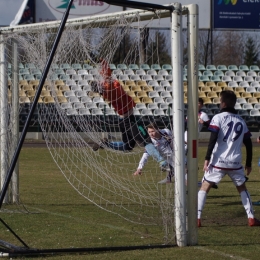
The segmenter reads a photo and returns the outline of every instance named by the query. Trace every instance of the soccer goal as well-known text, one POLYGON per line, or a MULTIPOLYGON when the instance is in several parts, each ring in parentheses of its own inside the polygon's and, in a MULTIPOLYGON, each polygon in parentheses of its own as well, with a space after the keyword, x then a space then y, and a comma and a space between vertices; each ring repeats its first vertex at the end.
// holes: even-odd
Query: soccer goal
MULTIPOLYGON (((46 66, 55 43, 60 23, 55 22, 0 28, 0 39, 1 65, 0 69, 1 99, 1 189, 4 186, 11 160, 19 141, 19 124, 38 124, 41 130, 52 158, 72 188, 76 190, 80 196, 101 209, 136 224, 160 226, 164 231, 162 242, 170 246, 176 242, 178 246, 197 245, 196 213, 197 197, 197 131, 189 131, 189 142, 188 167, 193 174, 189 174, 187 187, 185 183, 184 127, 183 64, 183 45, 182 18, 187 15, 187 47, 189 55, 188 76, 188 99, 189 103, 188 118, 188 127, 197 129, 197 51, 198 9, 197 5, 182 6, 178 3, 165 6, 143 4, 143 8, 148 10, 134 10, 104 15, 68 20, 60 38, 50 66, 46 66), (104 81, 104 62, 108 65, 106 69, 110 71, 110 80, 119 82, 127 95, 131 96, 136 104, 133 110, 135 122, 141 130, 153 122, 159 127, 170 129, 174 136, 172 143, 174 154, 173 160, 175 179, 172 183, 160 184, 167 176, 167 172, 162 172, 155 160, 149 159, 142 175, 133 176, 144 152, 144 147, 137 142, 133 150, 123 151, 118 148, 122 143, 122 135, 126 134, 120 127, 121 119, 114 107, 98 90, 93 88, 93 82, 99 83, 104 81), (166 57, 162 62, 160 53, 165 49, 159 43, 162 38, 169 41, 169 51, 165 53, 166 57), (169 28, 160 31, 161 19, 169 19, 169 28), (32 107, 34 111, 30 122, 26 122, 26 116, 32 107), (167 59, 167 54, 169 58, 168 64, 161 66, 167 59), (186 206, 186 189, 188 193, 186 206)), ((20 203, 18 166, 16 167, 4 198, 5 208, 11 203, 20 203)))

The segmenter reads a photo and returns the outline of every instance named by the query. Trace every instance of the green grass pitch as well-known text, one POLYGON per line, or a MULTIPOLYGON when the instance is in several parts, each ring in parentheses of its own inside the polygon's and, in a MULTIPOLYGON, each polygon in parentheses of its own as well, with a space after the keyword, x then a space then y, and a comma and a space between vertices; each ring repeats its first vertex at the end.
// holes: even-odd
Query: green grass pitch
MULTIPOLYGON (((67 182, 57 167, 53 162, 47 148, 28 148, 24 147, 20 156, 20 185, 21 201, 29 213, 22 213, 25 209, 21 206, 3 205, 1 217, 31 248, 47 249, 56 248, 99 247, 161 244, 163 231, 158 227, 144 226, 130 223, 93 205, 80 196, 67 182), (9 214, 6 209, 14 210, 9 214)), ((226 176, 219 186, 219 190, 212 190, 209 194, 202 218, 203 227, 198 230, 199 237, 198 245, 193 247, 159 249, 127 251, 92 253, 81 255, 63 255, 40 257, 36 259, 179 259, 259 259, 260 251, 260 227, 248 227, 246 215, 238 194, 232 184, 226 176)), ((250 176, 247 185, 253 201, 260 200, 260 176, 258 166, 258 158, 260 154, 260 146, 254 144, 253 170, 250 176)), ((0 228, 0 239, 16 245, 22 246, 1 223, 0 228)), ((199 166, 202 170, 206 147, 199 147, 199 166)), ((254 206, 256 218, 260 218, 260 206, 254 206)), ((203 172, 199 170, 199 180, 202 176, 203 172)))

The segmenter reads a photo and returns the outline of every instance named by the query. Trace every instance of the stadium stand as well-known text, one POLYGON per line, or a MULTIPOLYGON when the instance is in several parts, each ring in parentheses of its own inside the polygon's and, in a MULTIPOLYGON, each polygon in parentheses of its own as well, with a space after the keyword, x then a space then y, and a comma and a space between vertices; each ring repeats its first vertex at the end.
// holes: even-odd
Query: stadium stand
POLYGON ((249 71, 249 69, 247 65, 239 65, 239 70, 244 71, 249 71))
POLYGON ((140 69, 146 70, 150 70, 150 66, 147 64, 141 64, 140 67, 140 69))
POLYGON ((250 68, 251 71, 255 71, 258 72, 260 70, 258 66, 256 65, 251 65, 250 68))
POLYGON ((254 71, 250 71, 252 70, 248 71, 246 75, 249 76, 256 77, 257 75, 258 74, 254 71))
POLYGON ((219 82, 223 79, 221 77, 217 75, 212 75, 214 76, 211 76, 210 80, 215 82, 219 82))
POLYGON ((139 68, 140 67, 136 64, 129 64, 128 68, 129 66, 129 69, 135 70, 138 70, 139 68))
POLYGON ((227 69, 228 67, 228 70, 234 71, 237 71, 238 69, 237 65, 228 65, 227 69))
POLYGON ((206 68, 206 70, 215 71, 217 70, 216 66, 214 65, 207 65, 206 68))
POLYGON ((171 71, 172 70, 172 66, 168 64, 163 64, 162 67, 163 70, 171 71))
POLYGON ((214 76, 218 76, 221 77, 225 75, 223 71, 221 70, 217 70, 214 72, 214 76))
POLYGON ((126 64, 118 64, 117 67, 117 69, 125 70, 128 69, 128 68, 126 64))
POLYGON ((158 64, 152 64, 151 67, 151 69, 156 70, 161 70, 161 66, 158 64))
MULTIPOLYGON (((227 89, 235 91, 237 98, 236 108, 242 116, 246 118, 248 124, 252 125, 259 124, 260 120, 260 71, 258 66, 254 65, 250 66, 240 65, 209 65, 205 66, 199 63, 199 71, 198 94, 203 99, 208 112, 211 116, 219 112, 219 94, 222 90, 227 89)), ((96 80, 100 77, 99 72, 93 66, 86 64, 75 63, 73 64, 52 64, 51 67, 54 73, 50 74, 44 85, 39 101, 46 105, 54 103, 54 98, 56 97, 62 108, 66 110, 67 115, 96 115, 95 109, 99 109, 106 112, 114 121, 117 116, 111 109, 108 103, 103 100, 98 93, 93 92, 90 85, 91 81, 96 80)), ((136 64, 110 64, 113 78, 120 80, 120 83, 128 95, 132 96, 137 105, 135 109, 135 115, 139 112, 139 116, 151 116, 163 118, 168 115, 168 111, 172 103, 172 91, 174 87, 172 84, 172 67, 168 64, 140 64, 140 66, 136 64), (148 112, 142 113, 143 110, 148 112)), ((35 80, 37 74, 40 79, 42 71, 31 64, 25 64, 20 66, 19 73, 20 78, 19 85, 19 102, 24 104, 32 102, 40 80, 35 80)), ((183 84, 184 96, 184 104, 187 105, 188 88, 187 85, 187 66, 184 66, 183 84)), ((11 79, 8 82, 8 97, 11 101, 11 79)), ((9 75, 10 79, 12 75, 11 65, 8 65, 10 71, 9 75)), ((184 113, 188 113, 186 107, 184 113)), ((108 116, 106 122, 110 120, 108 116)))

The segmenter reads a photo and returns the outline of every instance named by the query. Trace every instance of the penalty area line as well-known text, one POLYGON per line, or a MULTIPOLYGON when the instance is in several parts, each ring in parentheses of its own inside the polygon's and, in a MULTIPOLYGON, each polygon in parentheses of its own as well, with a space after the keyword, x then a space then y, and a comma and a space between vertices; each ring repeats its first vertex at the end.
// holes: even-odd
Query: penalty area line
MULTIPOLYGON (((69 219, 71 219, 78 222, 86 223, 86 220, 85 220, 78 218, 72 217, 71 215, 67 215, 59 213, 50 212, 50 211, 39 208, 34 207, 30 206, 27 206, 28 210, 29 208, 40 211, 38 212, 40 213, 30 213, 32 214, 47 213, 51 215, 62 217, 69 219)), ((111 229, 125 231, 132 233, 137 233, 129 229, 123 228, 108 224, 103 224, 99 223, 99 225, 110 228, 111 229)), ((90 223, 89 220, 88 223, 90 223)))
POLYGON ((233 254, 227 254, 217 250, 209 249, 204 247, 198 246, 193 247, 196 249, 197 249, 207 252, 214 253, 214 254, 230 258, 238 260, 251 260, 246 258, 245 258, 238 256, 237 256, 233 254))

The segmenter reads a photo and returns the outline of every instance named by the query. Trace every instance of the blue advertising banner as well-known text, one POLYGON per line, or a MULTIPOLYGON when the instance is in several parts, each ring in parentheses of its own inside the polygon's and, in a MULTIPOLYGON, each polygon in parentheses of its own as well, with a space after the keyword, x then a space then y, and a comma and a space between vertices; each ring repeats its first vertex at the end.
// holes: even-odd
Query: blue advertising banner
POLYGON ((260 0, 213 0, 213 28, 216 29, 260 29, 260 0))

